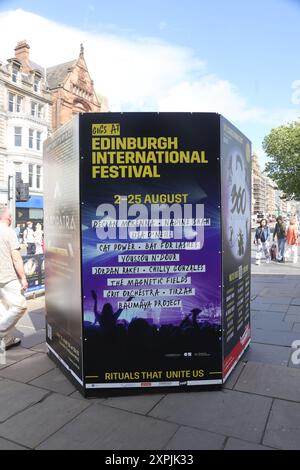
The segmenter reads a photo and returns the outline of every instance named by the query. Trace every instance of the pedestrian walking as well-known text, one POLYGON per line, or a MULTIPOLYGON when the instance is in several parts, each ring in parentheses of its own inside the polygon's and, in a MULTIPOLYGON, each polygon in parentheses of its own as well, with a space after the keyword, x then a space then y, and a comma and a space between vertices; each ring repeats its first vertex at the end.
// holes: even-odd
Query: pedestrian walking
POLYGON ((6 350, 21 343, 21 340, 11 335, 13 328, 26 311, 26 301, 24 293, 28 286, 24 270, 23 261, 20 252, 20 245, 15 232, 10 226, 12 221, 11 215, 7 207, 0 205, 0 300, 0 336, 1 348, 6 350))
POLYGON ((43 234, 42 225, 39 223, 37 223, 36 226, 34 233, 35 245, 35 254, 43 254, 43 234))
POLYGON ((19 240, 22 245, 24 242, 23 240, 24 236, 24 232, 26 228, 26 225, 25 224, 21 224, 20 227, 20 240, 19 240))
POLYGON ((277 252, 277 261, 282 262, 284 262, 285 247, 286 241, 286 226, 283 220, 282 216, 278 216, 276 220, 276 223, 273 235, 273 240, 274 242, 276 236, 277 238, 278 249, 277 252))
POLYGON ((26 229, 24 230, 23 237, 23 241, 27 248, 27 255, 34 255, 36 250, 35 239, 34 235, 33 226, 32 222, 28 221, 26 225, 27 225, 26 229))
POLYGON ((293 263, 297 263, 298 252, 298 231, 295 218, 291 218, 289 226, 287 230, 287 242, 286 259, 293 262, 293 263))
POLYGON ((270 262, 270 239, 271 233, 266 219, 262 219, 260 223, 260 226, 256 229, 254 242, 256 245, 256 264, 260 266, 261 259, 263 255, 265 256, 267 264, 268 263, 270 262))
POLYGON ((20 224, 17 224, 15 228, 15 232, 18 240, 20 243, 20 233, 21 229, 20 228, 20 224))

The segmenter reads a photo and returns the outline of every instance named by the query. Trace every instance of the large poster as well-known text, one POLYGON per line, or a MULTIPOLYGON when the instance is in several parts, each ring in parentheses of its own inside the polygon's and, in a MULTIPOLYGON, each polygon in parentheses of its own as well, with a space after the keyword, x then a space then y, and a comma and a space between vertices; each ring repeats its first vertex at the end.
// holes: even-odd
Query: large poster
POLYGON ((249 344, 250 340, 250 283, 251 251, 251 145, 249 140, 237 129, 221 116, 221 146, 222 198, 223 258, 223 282, 224 286, 223 297, 224 357, 224 378, 226 378, 236 364, 240 356, 249 344))
POLYGON ((79 171, 79 150, 78 117, 57 131, 46 142, 44 146, 44 170, 45 216, 46 296, 47 322, 47 341, 50 351, 79 384, 83 387, 82 354, 82 319, 81 286, 80 228, 79 171))
POLYGON ((86 389, 109 388, 220 384, 222 380, 221 271, 221 238, 220 215, 221 208, 220 163, 220 116, 216 114, 166 113, 105 113, 80 115, 82 267, 84 322, 84 358, 86 389))

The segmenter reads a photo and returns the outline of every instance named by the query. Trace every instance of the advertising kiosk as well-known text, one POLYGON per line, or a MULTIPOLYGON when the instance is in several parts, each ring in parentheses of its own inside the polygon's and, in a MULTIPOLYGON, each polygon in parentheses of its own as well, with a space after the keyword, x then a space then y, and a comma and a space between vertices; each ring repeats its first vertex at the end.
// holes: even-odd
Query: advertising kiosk
POLYGON ((78 115, 54 133, 44 144, 45 236, 47 339, 50 356, 85 396, 97 396, 127 389, 159 389, 163 387, 184 388, 223 384, 250 342, 250 262, 251 240, 251 143, 241 132, 223 117, 214 113, 88 113, 78 115))

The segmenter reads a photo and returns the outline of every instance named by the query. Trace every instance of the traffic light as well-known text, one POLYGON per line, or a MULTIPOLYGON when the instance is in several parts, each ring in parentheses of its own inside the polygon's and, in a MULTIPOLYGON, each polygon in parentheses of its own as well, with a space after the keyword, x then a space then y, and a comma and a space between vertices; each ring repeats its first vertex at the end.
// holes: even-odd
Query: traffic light
POLYGON ((16 201, 21 202, 25 202, 29 200, 30 199, 29 190, 29 184, 23 182, 20 172, 16 172, 15 183, 15 187, 16 189, 15 193, 16 201))

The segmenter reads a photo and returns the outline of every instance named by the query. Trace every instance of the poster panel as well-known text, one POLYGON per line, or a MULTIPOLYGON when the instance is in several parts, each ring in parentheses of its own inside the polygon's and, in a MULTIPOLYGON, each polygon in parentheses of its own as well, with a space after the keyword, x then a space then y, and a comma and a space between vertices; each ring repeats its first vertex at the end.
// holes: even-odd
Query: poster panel
POLYGON ((43 291, 45 288, 45 263, 43 254, 36 255, 23 255, 22 257, 24 265, 24 268, 28 283, 28 288, 25 294, 31 294, 39 291, 43 291))
POLYGON ((251 143, 243 134, 224 118, 221 116, 221 156, 222 202, 223 264, 223 320, 224 376, 225 380, 250 342, 251 337, 250 324, 250 293, 251 259, 251 143))
POLYGON ((47 340, 50 352, 62 363, 64 368, 82 385, 82 349, 81 345, 82 331, 81 276, 80 234, 79 185, 79 150, 78 117, 54 133, 44 144, 44 159, 45 227, 45 260, 46 284, 47 340))
POLYGON ((221 384, 222 378, 221 287, 220 166, 220 118, 218 114, 164 113, 103 113, 80 115, 82 255, 82 269, 84 320, 84 360, 86 389, 221 384))

